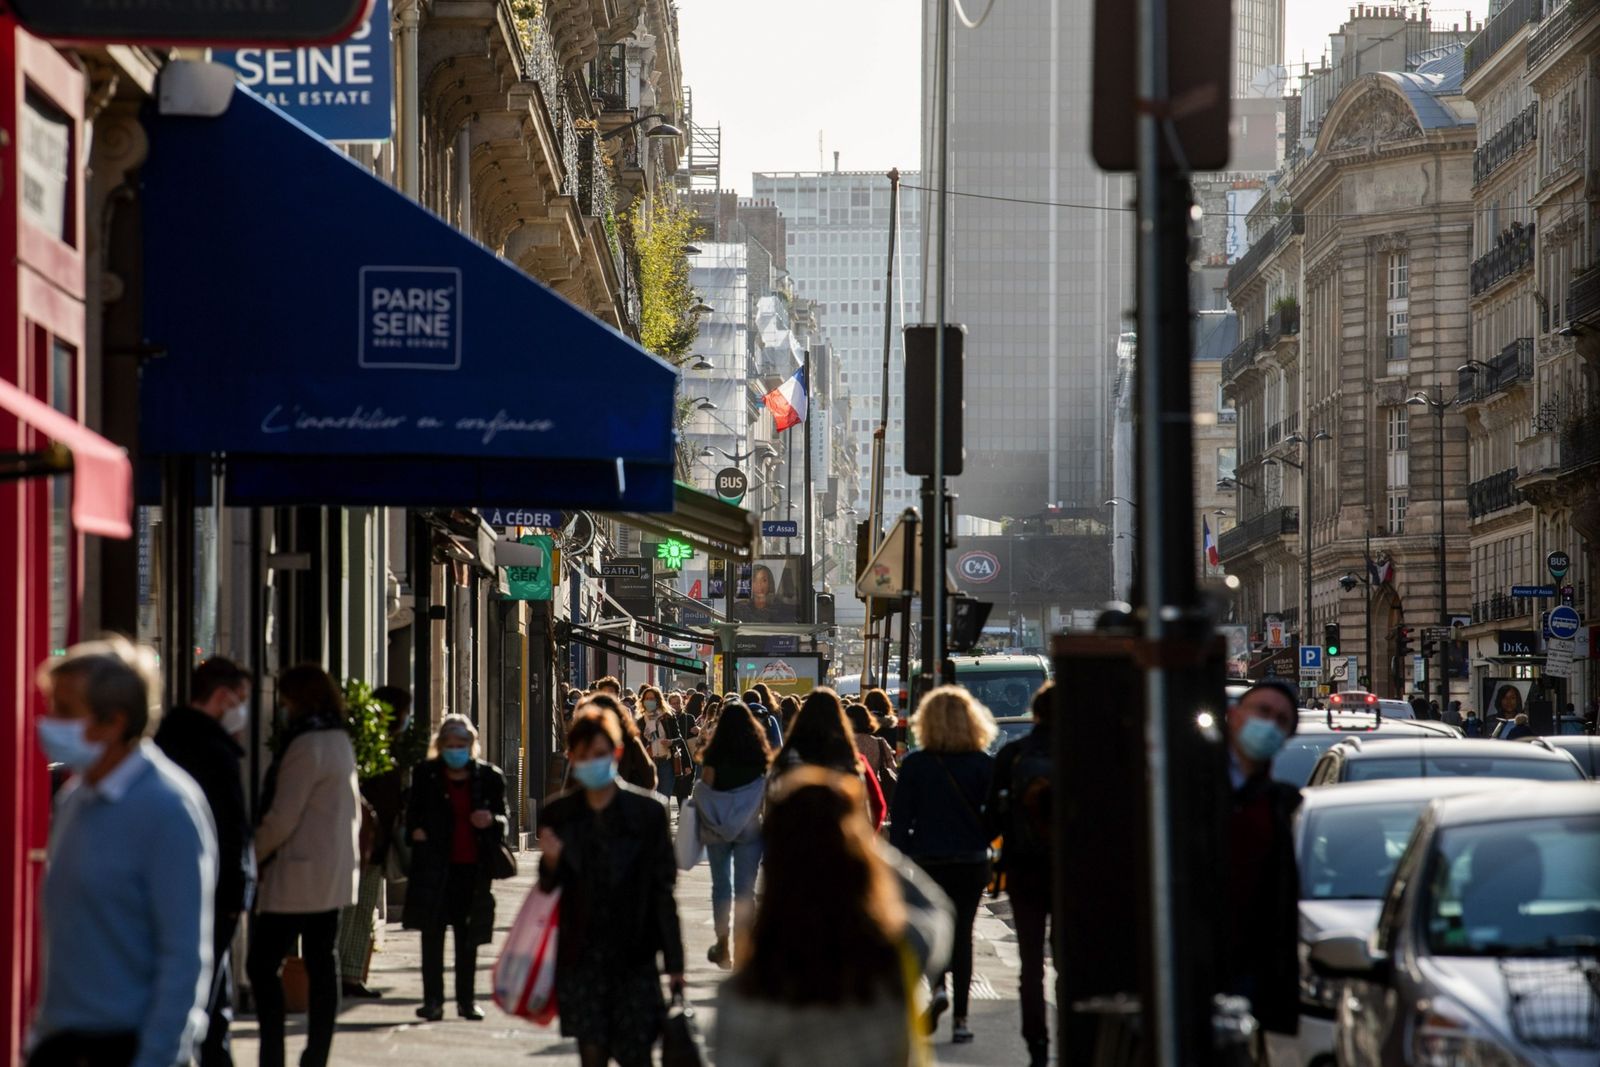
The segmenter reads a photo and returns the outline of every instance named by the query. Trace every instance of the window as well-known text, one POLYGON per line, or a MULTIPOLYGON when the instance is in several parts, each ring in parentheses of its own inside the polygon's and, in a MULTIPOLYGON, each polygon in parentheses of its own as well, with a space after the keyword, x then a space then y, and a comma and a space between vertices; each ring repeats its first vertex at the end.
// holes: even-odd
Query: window
POLYGON ((1217 461, 1217 476, 1218 480, 1234 478, 1236 473, 1236 463, 1237 449, 1233 447, 1223 447, 1216 450, 1217 461))
POLYGON ((1399 452, 1406 452, 1408 448, 1408 429, 1409 413, 1406 406, 1397 406, 1389 409, 1387 415, 1387 431, 1388 451, 1392 453, 1399 452))
POLYGON ((1388 269, 1388 299, 1392 301, 1397 300, 1407 300, 1409 295, 1407 254, 1403 252, 1390 254, 1388 269))
POLYGON ((1403 535, 1405 531, 1405 517, 1408 497, 1405 489, 1389 491, 1387 500, 1388 510, 1388 531, 1391 536, 1403 535))
POLYGON ((1390 253, 1388 260, 1386 295, 1386 372, 1391 375, 1406 373, 1409 336, 1409 287, 1407 254, 1403 252, 1390 253))

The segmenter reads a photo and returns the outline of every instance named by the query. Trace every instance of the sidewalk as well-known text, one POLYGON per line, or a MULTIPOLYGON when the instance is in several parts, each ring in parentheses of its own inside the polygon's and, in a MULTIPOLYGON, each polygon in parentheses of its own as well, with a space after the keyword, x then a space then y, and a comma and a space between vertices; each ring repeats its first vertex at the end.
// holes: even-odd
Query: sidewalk
MULTIPOLYGON (((558 1022, 544 1029, 504 1015, 492 1004, 490 972, 506 932, 533 880, 536 853, 518 854, 523 876, 496 884, 496 942, 479 950, 478 999, 489 1018, 476 1024, 455 1017, 451 951, 447 944, 446 1017, 439 1023, 424 1023, 413 1014, 421 1001, 419 936, 391 921, 384 932, 384 949, 374 954, 369 984, 384 993, 383 999, 345 1001, 334 1041, 332 1062, 343 1067, 394 1067, 398 1064, 448 1064, 452 1067, 489 1067, 534 1056, 539 1063, 559 1067, 579 1064, 575 1042, 561 1037, 558 1022)), ((979 1040, 968 1046, 949 1045, 949 1019, 947 1015, 934 1049, 939 1064, 1018 1064, 1027 1062, 1018 1027, 1015 936, 987 907, 979 913, 970 1024, 979 1040)), ((716 985, 727 975, 705 958, 714 940, 708 867, 704 862, 679 877, 677 895, 686 951, 688 990, 703 1035, 711 1039, 716 985)), ((234 1060, 242 1067, 257 1063, 257 1029, 254 1017, 235 1021, 234 1060)), ((287 1062, 296 1063, 304 1042, 305 1016, 290 1016, 287 1062)), ((1006 914, 1003 902, 994 909, 1006 914)))

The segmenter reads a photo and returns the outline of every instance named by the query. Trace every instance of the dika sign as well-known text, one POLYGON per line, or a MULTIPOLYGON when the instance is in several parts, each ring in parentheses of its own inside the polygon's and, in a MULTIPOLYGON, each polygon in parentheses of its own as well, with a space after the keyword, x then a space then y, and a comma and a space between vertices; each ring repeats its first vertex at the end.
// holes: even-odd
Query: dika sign
POLYGON ((214 52, 214 60, 236 69, 239 83, 329 141, 348 142, 386 141, 392 137, 392 67, 389 24, 389 0, 375 0, 369 17, 349 39, 329 46, 288 49, 245 49, 214 52))

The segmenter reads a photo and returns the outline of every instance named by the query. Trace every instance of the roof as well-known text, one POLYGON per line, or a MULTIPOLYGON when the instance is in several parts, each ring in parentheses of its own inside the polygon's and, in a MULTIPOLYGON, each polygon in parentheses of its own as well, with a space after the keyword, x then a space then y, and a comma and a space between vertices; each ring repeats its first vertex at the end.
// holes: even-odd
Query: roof
POLYGON ((1382 72, 1376 76, 1389 80, 1406 98, 1424 130, 1475 125, 1475 118, 1460 116, 1440 102, 1440 97, 1459 96, 1461 92, 1462 68, 1460 56, 1458 54, 1426 64, 1416 72, 1382 72))
POLYGON ((1566 763, 1572 758, 1565 753, 1548 751, 1534 746, 1513 746, 1483 739, 1449 738, 1418 738, 1386 740, 1379 748, 1370 750, 1359 748, 1348 753, 1349 759, 1366 758, 1382 759, 1419 758, 1425 755, 1431 758, 1457 759, 1476 756, 1486 759, 1504 758, 1566 763))
POLYGON ((1486 822, 1511 821, 1532 818, 1584 815, 1600 815, 1600 788, 1589 782, 1538 783, 1508 794, 1498 792, 1490 796, 1462 796, 1436 801, 1436 822, 1444 826, 1486 822))
POLYGON ((1384 718, 1375 726, 1371 726, 1374 717, 1366 714, 1334 712, 1334 723, 1345 728, 1334 730, 1327 726, 1327 712, 1302 712, 1297 728, 1297 735, 1326 733, 1369 740, 1389 740, 1401 735, 1408 737, 1425 737, 1436 736, 1448 740, 1460 739, 1462 734, 1443 723, 1431 720, 1384 718))
POLYGON ((1307 789, 1303 791, 1302 811, 1312 811, 1324 808, 1354 806, 1413 800, 1424 800, 1509 789, 1527 789, 1527 779, 1452 777, 1432 777, 1428 778, 1410 778, 1344 783, 1333 789, 1307 789))
POLYGON ((1196 313, 1193 357, 1194 361, 1222 361, 1239 343, 1239 330, 1237 314, 1233 309, 1219 310, 1203 310, 1196 313))

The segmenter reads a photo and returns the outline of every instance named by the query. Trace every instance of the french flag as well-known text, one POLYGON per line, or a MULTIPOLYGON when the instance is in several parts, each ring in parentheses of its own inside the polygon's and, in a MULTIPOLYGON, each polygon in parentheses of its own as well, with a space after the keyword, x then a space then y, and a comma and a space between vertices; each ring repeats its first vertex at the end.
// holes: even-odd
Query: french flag
POLYGON ((806 371, 803 367, 781 385, 764 396, 763 403, 773 413, 776 431, 781 432, 805 421, 808 409, 806 371))
POLYGON ((1203 551, 1206 564, 1212 567, 1220 567, 1220 557, 1216 541, 1210 529, 1208 520, 1202 515, 1203 533, 1203 551))

